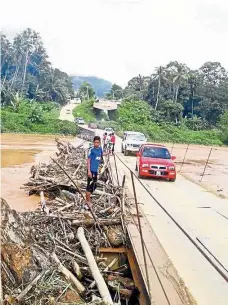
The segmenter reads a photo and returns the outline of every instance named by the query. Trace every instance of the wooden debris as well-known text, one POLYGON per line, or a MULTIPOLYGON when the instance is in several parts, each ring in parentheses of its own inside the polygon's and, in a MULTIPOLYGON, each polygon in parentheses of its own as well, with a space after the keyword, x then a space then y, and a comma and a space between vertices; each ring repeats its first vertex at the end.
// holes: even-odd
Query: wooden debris
POLYGON ((104 280, 101 274, 97 265, 94 257, 88 242, 85 237, 83 228, 79 227, 78 229, 77 236, 80 242, 87 259, 90 269, 98 288, 101 296, 104 302, 108 304, 113 304, 113 302, 110 293, 104 280))
POLYGON ((65 278, 73 283, 80 294, 83 294, 85 290, 85 288, 77 278, 64 266, 63 265, 60 261, 55 253, 54 253, 50 256, 57 265, 59 271, 63 274, 65 278))
MULTIPOLYGON (((104 165, 101 173, 98 178, 97 189, 92 196, 92 210, 89 210, 84 200, 86 188, 87 170, 85 149, 81 146, 76 148, 71 144, 56 140, 58 150, 55 160, 47 164, 41 163, 31 168, 31 176, 28 181, 23 187, 28 194, 38 194, 41 205, 36 211, 31 211, 20 214, 10 209, 5 201, 1 200, 1 214, 2 218, 1 233, 2 260, 1 264, 2 278, 2 298, 11 304, 15 301, 20 302, 24 305, 45 304, 62 304, 61 300, 71 295, 81 302, 88 303, 97 298, 96 304, 101 304, 104 300, 113 305, 113 300, 108 288, 116 293, 115 289, 118 278, 108 280, 107 275, 115 275, 111 269, 116 260, 107 263, 105 255, 99 252, 99 248, 124 247, 126 243, 126 234, 124 234, 122 216, 123 208, 121 204, 123 195, 122 188, 112 184, 111 176, 108 171, 108 166, 104 165), (110 283, 114 283, 114 289, 110 283)), ((127 299, 126 295, 133 289, 126 286, 121 279, 119 283, 124 294, 123 299, 127 299)))

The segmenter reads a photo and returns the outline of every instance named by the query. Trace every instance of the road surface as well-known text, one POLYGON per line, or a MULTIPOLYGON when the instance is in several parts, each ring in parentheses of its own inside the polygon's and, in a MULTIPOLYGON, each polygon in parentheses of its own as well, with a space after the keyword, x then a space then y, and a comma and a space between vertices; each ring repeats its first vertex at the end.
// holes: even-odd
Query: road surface
MULTIPOLYGON (((228 200, 221 199, 178 174, 177 180, 174 184, 167 181, 149 180, 142 180, 156 198, 168 211, 175 219, 190 235, 196 241, 200 241, 220 262, 228 270, 228 200)), ((228 284, 206 260, 155 202, 145 191, 141 185, 136 182, 136 186, 139 202, 143 203, 142 208, 148 219, 152 227, 180 275, 191 292, 197 301, 199 305, 228 305, 228 284)), ((132 170, 135 170, 136 157, 124 157, 122 153, 117 153, 132 170)), ((129 176, 129 172, 121 162, 118 162, 118 169, 129 176)), ((128 187, 131 185, 130 179, 128 179, 128 187)), ((222 268, 227 276, 228 272, 222 268)))
POLYGON ((63 106, 60 112, 60 114, 59 119, 62 120, 67 120, 72 122, 74 121, 74 117, 72 113, 73 109, 79 105, 77 104, 68 104, 65 106, 63 106), (71 112, 67 113, 67 110, 71 112))
MULTIPOLYGON (((154 196, 162 205, 200 246, 203 248, 207 255, 215 261, 212 255, 218 260, 216 263, 227 277, 228 274, 228 200, 219 198, 198 185, 186 179, 179 174, 175 183, 160 180, 144 179, 141 180, 154 196)), ((228 283, 221 276, 164 212, 138 182, 136 182, 136 188, 138 200, 141 204, 141 207, 154 231, 169 257, 192 294, 198 305, 228 305, 228 283)), ((121 158, 126 165, 134 171, 136 162, 136 157, 132 156, 125 157, 120 151, 121 141, 118 137, 116 145, 117 156, 121 158)), ((117 165, 120 176, 126 175, 126 185, 133 194, 129 170, 117 159, 117 165)))

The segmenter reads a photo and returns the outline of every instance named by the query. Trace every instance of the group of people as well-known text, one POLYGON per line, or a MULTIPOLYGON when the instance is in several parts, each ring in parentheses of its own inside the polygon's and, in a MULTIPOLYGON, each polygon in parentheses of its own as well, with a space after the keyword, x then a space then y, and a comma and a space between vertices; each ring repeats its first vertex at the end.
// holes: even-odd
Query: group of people
POLYGON ((107 155, 111 153, 113 154, 114 153, 115 141, 115 136, 113 132, 110 136, 105 133, 103 139, 103 148, 102 150, 101 144, 101 140, 100 136, 95 136, 93 140, 93 145, 89 150, 87 161, 87 171, 88 175, 87 180, 86 197, 86 201, 87 205, 90 209, 92 208, 91 203, 91 194, 95 191, 96 187, 97 180, 99 168, 101 164, 103 161, 103 156, 107 155))
POLYGON ((115 143, 115 134, 113 133, 109 135, 106 132, 103 137, 103 151, 105 152, 109 151, 113 154, 114 153, 115 143))

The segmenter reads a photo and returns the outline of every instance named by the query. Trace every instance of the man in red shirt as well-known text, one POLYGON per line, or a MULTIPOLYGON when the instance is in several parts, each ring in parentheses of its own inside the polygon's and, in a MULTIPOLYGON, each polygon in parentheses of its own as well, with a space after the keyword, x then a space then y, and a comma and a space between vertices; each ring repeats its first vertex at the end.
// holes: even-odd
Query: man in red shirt
POLYGON ((112 154, 114 154, 115 141, 116 139, 114 133, 112 133, 111 136, 110 141, 112 145, 112 154))

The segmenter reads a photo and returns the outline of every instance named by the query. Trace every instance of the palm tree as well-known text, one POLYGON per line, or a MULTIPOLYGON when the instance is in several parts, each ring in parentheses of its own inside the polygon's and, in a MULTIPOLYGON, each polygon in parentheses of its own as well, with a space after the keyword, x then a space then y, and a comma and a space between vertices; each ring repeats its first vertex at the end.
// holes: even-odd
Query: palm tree
POLYGON ((176 62, 170 62, 167 66, 167 67, 170 71, 173 83, 175 86, 175 90, 174 101, 177 102, 178 95, 180 86, 183 81, 187 80, 189 68, 184 64, 179 63, 175 61, 176 62))
POLYGON ((131 79, 128 83, 128 85, 126 89, 132 91, 132 92, 134 95, 138 93, 139 93, 139 98, 143 100, 144 100, 145 94, 147 91, 150 80, 151 82, 151 77, 145 77, 139 74, 138 76, 131 79))
POLYGON ((158 81, 157 97, 156 98, 155 110, 156 110, 158 105, 160 93, 161 83, 162 80, 166 80, 166 74, 165 67, 161 66, 160 66, 155 69, 156 73, 155 75, 152 75, 153 79, 158 81))

